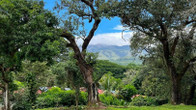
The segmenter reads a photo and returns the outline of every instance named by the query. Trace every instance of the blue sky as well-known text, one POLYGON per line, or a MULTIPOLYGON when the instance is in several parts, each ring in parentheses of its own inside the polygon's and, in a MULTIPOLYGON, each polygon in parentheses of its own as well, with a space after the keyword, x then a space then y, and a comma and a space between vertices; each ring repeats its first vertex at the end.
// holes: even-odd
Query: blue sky
MULTIPOLYGON (((105 18, 103 19, 102 20, 96 32, 95 31, 95 35, 90 44, 93 45, 99 44, 108 45, 120 45, 118 46, 125 45, 129 45, 129 39, 132 35, 134 33, 130 32, 125 32, 123 33, 124 39, 123 41, 122 36, 122 29, 123 29, 120 22, 120 18, 114 17, 116 18, 113 18, 109 20, 105 18)), ((55 1, 57 0, 44 0, 45 4, 45 9, 47 9, 51 11, 53 11, 53 7, 55 6, 55 1)), ((92 22, 91 24, 86 23, 85 29, 90 30, 92 26, 92 22)), ((83 41, 79 40, 79 44, 83 43, 81 42, 83 41)))

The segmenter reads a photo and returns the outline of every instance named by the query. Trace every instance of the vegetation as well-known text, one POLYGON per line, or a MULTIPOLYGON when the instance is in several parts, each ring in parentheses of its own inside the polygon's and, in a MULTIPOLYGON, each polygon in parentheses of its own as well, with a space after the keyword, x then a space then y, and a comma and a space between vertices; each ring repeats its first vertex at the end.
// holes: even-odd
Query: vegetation
MULTIPOLYGON (((66 106, 76 105, 75 98, 75 91, 71 90, 66 91, 62 90, 61 89, 57 87, 54 87, 52 88, 46 92, 38 96, 37 103, 36 101, 37 105, 35 105, 39 108, 47 108, 51 107, 66 106)), ((87 93, 81 92, 79 98, 79 104, 82 105, 86 105, 87 101, 87 93)))
POLYGON ((56 17, 54 17, 52 13, 44 9, 44 5, 42 1, 30 1, 26 2, 25 0, 1 0, 0 3, 1 8, 0 15, 0 51, 0 74, 1 78, 0 81, 2 90, 3 88, 5 110, 10 110, 10 90, 13 83, 13 73, 18 72, 21 68, 21 64, 24 59, 27 59, 31 61, 37 61, 35 60, 52 62, 52 56, 55 56, 58 52, 58 45, 57 36, 57 32, 55 28, 58 24, 56 17))
POLYGON ((194 39, 195 33, 195 14, 194 7, 195 1, 188 1, 184 0, 178 1, 173 0, 171 1, 143 1, 139 0, 133 1, 122 0, 122 1, 118 6, 122 8, 116 9, 121 13, 117 14, 121 19, 123 24, 136 32, 135 36, 131 40, 131 47, 137 52, 141 52, 141 50, 147 51, 149 56, 148 55, 147 59, 153 58, 154 59, 161 60, 163 70, 165 70, 164 73, 170 78, 172 90, 171 95, 171 102, 174 104, 178 104, 182 102, 181 95, 181 83, 182 79, 188 72, 191 67, 196 60, 195 51, 195 37, 194 39), (154 46, 148 46, 152 44, 154 46))
MULTIPOLYGON (((139 107, 135 106, 123 107, 124 106, 113 107, 109 107, 105 110, 194 110, 196 107, 191 105, 172 105, 166 104, 168 105, 156 106, 143 106, 139 107)), ((35 109, 38 110, 55 110, 53 109, 59 110, 66 109, 64 110, 70 109, 72 108, 62 107, 64 108, 60 107, 62 108, 54 108, 40 109, 35 109)))
POLYGON ((181 105, 174 105, 176 106, 172 105, 163 105, 161 106, 149 106, 151 107, 147 106, 144 106, 140 107, 132 106, 125 108, 117 108, 111 107, 107 109, 109 110, 194 110, 195 108, 195 106, 181 105))
POLYGON ((57 109, 61 110, 66 109, 73 109, 80 110, 85 109, 126 110, 155 110, 186 110, 196 109, 196 89, 196 35, 196 27, 195 12, 196 0, 104 0, 57 0, 53 11, 45 9, 43 0, 0 0, 0 109, 8 110, 57 109), (124 28, 132 32, 133 35, 130 40, 130 46, 125 46, 119 47, 115 46, 89 46, 96 33, 100 23, 106 19, 111 19, 114 17, 119 17, 124 28), (133 57, 137 59, 135 63, 126 63, 132 61, 133 57), (77 39, 82 39, 81 47, 77 39), (120 65, 123 61, 127 65, 120 65), (59 13, 59 16, 54 15, 59 13), (105 49, 100 48, 105 47, 105 49))
POLYGON ((119 94, 122 95, 123 99, 129 102, 131 101, 132 96, 137 94, 137 90, 134 86, 130 85, 126 85, 121 89, 123 90, 120 90, 119 94))

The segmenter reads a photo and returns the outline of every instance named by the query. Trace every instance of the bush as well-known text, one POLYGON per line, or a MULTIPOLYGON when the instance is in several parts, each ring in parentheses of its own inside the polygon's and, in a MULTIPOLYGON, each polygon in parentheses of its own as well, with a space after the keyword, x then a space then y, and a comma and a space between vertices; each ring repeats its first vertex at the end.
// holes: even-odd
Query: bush
POLYGON ((143 96, 139 96, 134 98, 133 98, 132 102, 130 104, 134 106, 145 106, 158 105, 156 101, 157 100, 151 97, 143 96))
POLYGON ((12 109, 15 110, 30 110, 31 109, 33 105, 30 103, 29 103, 26 90, 22 91, 18 92, 20 93, 15 93, 13 94, 14 102, 17 102, 15 103, 14 104, 12 109))
POLYGON ((100 94, 99 97, 101 102, 107 105, 126 105, 127 104, 124 100, 116 98, 116 97, 111 94, 100 94))
POLYGON ((131 97, 136 94, 137 94, 137 89, 132 85, 128 85, 130 84, 126 85, 121 91, 120 89, 119 95, 123 97, 123 99, 127 101, 131 101, 131 97))
MULTIPOLYGON (((57 87, 53 87, 52 89, 48 90, 48 91, 41 94, 37 99, 36 104, 37 102, 36 107, 41 108, 49 107, 64 106, 68 106, 75 105, 75 91, 71 90, 67 91, 61 90, 61 89, 57 87)), ((85 105, 87 102, 87 93, 83 92, 81 92, 79 98, 79 105, 85 105)))
POLYGON ((32 107, 32 105, 26 101, 18 101, 20 102, 16 102, 13 107, 12 109, 15 110, 30 110, 32 107))

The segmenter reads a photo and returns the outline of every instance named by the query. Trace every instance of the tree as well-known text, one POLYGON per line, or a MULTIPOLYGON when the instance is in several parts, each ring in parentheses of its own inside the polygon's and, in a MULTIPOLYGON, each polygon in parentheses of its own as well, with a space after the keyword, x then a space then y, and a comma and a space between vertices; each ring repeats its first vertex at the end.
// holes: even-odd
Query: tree
POLYGON ((165 73, 170 77, 172 84, 172 90, 171 95, 172 93, 171 101, 173 104, 177 104, 181 103, 181 93, 180 95, 181 87, 181 81, 183 77, 187 72, 191 65, 193 65, 196 60, 196 57, 194 53, 196 44, 195 41, 195 30, 196 26, 195 13, 195 6, 196 2, 193 0, 182 0, 178 1, 174 0, 166 1, 168 0, 159 0, 155 1, 151 0, 133 0, 135 1, 122 0, 119 5, 117 11, 119 11, 118 16, 120 17, 123 24, 136 32, 136 33, 131 41, 133 49, 135 46, 135 50, 140 51, 144 50, 148 52, 150 56, 156 56, 161 59, 162 59, 163 65, 165 69, 165 73))
POLYGON ((60 85, 65 85, 66 82, 66 85, 71 87, 71 88, 75 90, 75 95, 76 109, 78 109, 79 100, 80 92, 80 87, 85 86, 85 85, 80 72, 78 66, 76 65, 76 61, 73 57, 73 55, 71 52, 68 58, 64 61, 59 62, 53 66, 53 72, 56 76, 57 82, 58 80, 57 84, 60 85))
POLYGON ((120 90, 119 94, 123 96, 123 99, 129 102, 131 101, 131 98, 132 96, 137 94, 137 90, 133 85, 127 84, 129 85, 125 85, 123 89, 122 87, 122 90, 120 90))
MULTIPOLYGON (((141 66, 131 63, 127 65, 127 71, 123 73, 125 77, 122 79, 123 83, 126 84, 131 84, 129 83, 133 84, 134 84, 134 83, 137 79, 139 73, 141 69, 141 66)), ((138 90, 140 88, 137 88, 137 85, 138 84, 134 85, 138 90)))
POLYGON ((59 44, 55 36, 57 36, 56 32, 56 28, 58 24, 58 22, 51 12, 44 10, 44 5, 42 1, 24 0, 1 0, 0 3, 1 8, 0 15, 0 52, 0 64, 1 84, 4 89, 4 102, 5 110, 10 110, 9 98, 9 94, 10 82, 12 82, 12 72, 18 72, 21 68, 21 64, 23 59, 27 59, 31 61, 35 61, 37 60, 42 61, 47 60, 51 64, 52 57, 58 53, 58 46, 59 44))
POLYGON ((122 86, 121 79, 116 79, 118 78, 113 77, 111 72, 107 72, 109 73, 104 74, 100 80, 99 82, 102 89, 103 89, 107 92, 105 93, 110 93, 115 90, 117 90, 122 86))
POLYGON ((97 29, 101 21, 102 15, 102 11, 103 13, 102 7, 105 2, 101 0, 59 0, 61 1, 60 5, 58 4, 56 8, 61 10, 62 9, 67 9, 70 16, 68 18, 69 20, 64 22, 66 27, 65 31, 63 32, 61 36, 67 39, 69 42, 67 45, 67 47, 69 47, 73 49, 75 56, 74 54, 74 58, 77 60, 77 64, 83 77, 85 82, 88 86, 88 105, 100 104, 99 103, 100 101, 98 95, 97 86, 96 81, 98 80, 93 79, 93 68, 86 60, 86 54, 87 48, 97 29), (84 24, 85 19, 87 21, 88 19, 89 23, 93 23, 92 27, 89 32, 87 36, 86 33, 81 27, 84 27, 85 22, 84 24), (82 45, 81 51, 75 41, 76 36, 75 38, 74 36, 76 35, 81 36, 84 41, 82 45), (80 30, 82 31, 77 31, 80 30))
POLYGON ((27 61, 23 61, 22 66, 23 67, 22 71, 17 73, 17 75, 15 75, 15 78, 16 80, 21 82, 24 83, 25 87, 27 88, 27 92, 28 98, 27 100, 29 104, 34 105, 36 100, 36 92, 38 91, 39 87, 49 86, 50 87, 54 85, 55 76, 52 72, 48 65, 47 66, 47 62, 38 62, 40 61, 33 62, 27 61))
POLYGON ((141 70, 139 73, 139 75, 143 77, 143 79, 141 87, 141 93, 147 95, 147 96, 151 96, 155 97, 160 100, 168 100, 171 96, 170 92, 171 90, 171 81, 167 81, 169 80, 169 77, 165 74, 164 68, 162 68, 162 61, 160 60, 156 60, 148 59, 148 61, 145 61, 145 65, 141 70))
POLYGON ((119 65, 115 63, 111 62, 107 60, 97 60, 96 64, 95 65, 96 69, 97 67, 96 72, 105 73, 111 72, 113 77, 118 78, 123 78, 124 77, 123 73, 126 71, 126 67, 125 67, 121 65, 119 65))

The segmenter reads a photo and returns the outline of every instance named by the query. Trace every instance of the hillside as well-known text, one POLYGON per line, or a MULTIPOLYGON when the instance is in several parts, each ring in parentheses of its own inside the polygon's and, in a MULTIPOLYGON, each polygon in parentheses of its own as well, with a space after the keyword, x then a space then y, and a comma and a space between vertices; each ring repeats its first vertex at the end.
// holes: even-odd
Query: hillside
POLYGON ((122 46, 106 45, 89 45, 88 50, 88 52, 99 53, 98 59, 103 60, 108 60, 112 62, 114 62, 121 65, 126 65, 132 62, 133 63, 141 63, 141 61, 137 58, 133 56, 132 56, 130 48, 128 45, 122 46))

